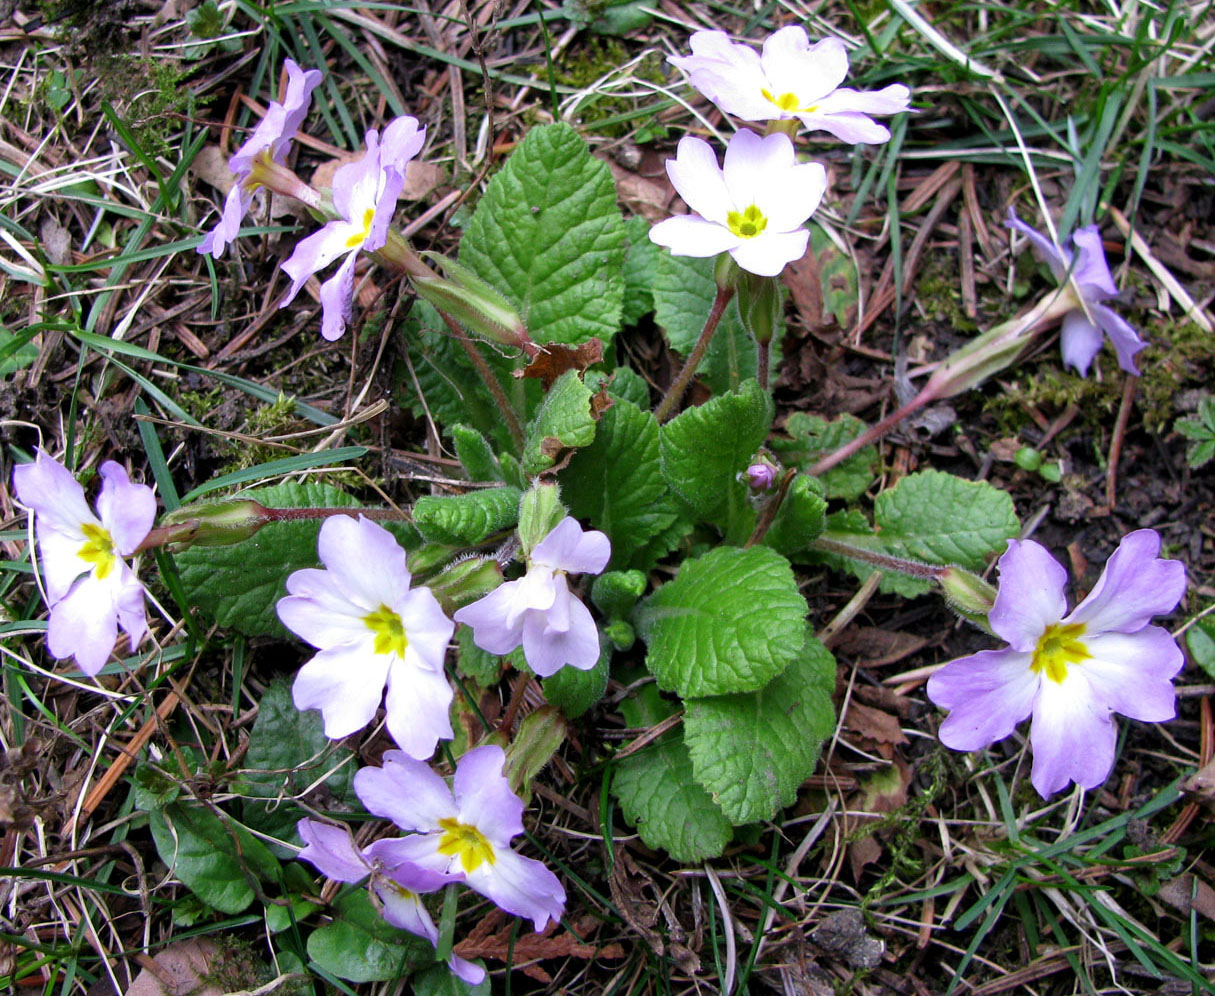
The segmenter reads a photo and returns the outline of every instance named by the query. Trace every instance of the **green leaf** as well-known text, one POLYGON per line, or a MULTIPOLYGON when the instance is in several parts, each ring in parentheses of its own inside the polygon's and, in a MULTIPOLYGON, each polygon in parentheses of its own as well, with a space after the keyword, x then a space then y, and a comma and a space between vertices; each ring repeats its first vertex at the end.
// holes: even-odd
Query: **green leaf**
POLYGON ((613 372, 611 381, 608 386, 608 393, 614 398, 627 401, 644 411, 648 411, 651 406, 650 401, 649 388, 645 380, 630 367, 617 367, 613 372))
POLYGON ((736 825, 770 819, 780 807, 793 803, 799 786, 815 769, 823 740, 833 732, 835 719, 831 698, 835 679, 835 660, 823 645, 811 637, 804 652, 765 688, 749 694, 687 700, 684 721, 684 741, 690 755, 696 781, 707 789, 730 821, 736 825))
POLYGON ((1198 620, 1187 632, 1186 636, 1188 648, 1194 660, 1203 670, 1209 678, 1215 679, 1215 620, 1209 616, 1198 620))
POLYGON ((607 619, 627 617, 645 590, 647 583, 646 575, 638 569, 628 571, 609 571, 597 577, 592 584, 591 600, 607 619))
MULTIPOLYGON (((854 510, 828 515, 824 537, 882 553, 889 553, 882 541, 875 533, 863 513, 854 510)), ((881 578, 878 590, 886 594, 896 594, 906 598, 914 598, 928 593, 934 589, 931 583, 894 571, 880 570, 881 578)), ((853 575, 862 580, 867 579, 875 568, 867 562, 834 554, 815 552, 812 559, 853 575)))
MULTIPOLYGON (((259 798, 245 800, 242 815, 246 823, 262 832, 283 840, 294 840, 296 822, 308 814, 290 800, 314 783, 321 782, 309 797, 313 803, 351 800, 353 776, 357 766, 353 751, 335 744, 325 736, 320 711, 296 709, 288 682, 281 679, 272 682, 260 698, 258 712, 242 767, 247 769, 244 780, 248 794, 259 798)), ((284 851, 278 856, 285 857, 295 853, 284 851)))
POLYGON ((663 689, 677 691, 682 698, 718 695, 759 690, 785 669, 804 649, 806 607, 788 561, 767 547, 744 549, 720 546, 701 557, 683 563, 675 580, 664 585, 641 606, 637 615, 638 629, 648 648, 646 664, 663 689))
POLYGON ((373 905, 365 889, 357 888, 340 895, 332 905, 333 921, 314 930, 308 937, 307 950, 309 957, 326 971, 339 978, 354 982, 390 981, 434 962, 434 950, 426 940, 389 925, 373 905))
POLYGON ((771 424, 772 410, 770 399, 754 380, 746 380, 738 391, 715 397, 702 406, 688 409, 662 427, 660 434, 661 467, 668 484, 703 520, 735 525, 734 534, 743 532, 748 516, 754 521, 747 485, 737 478, 765 441, 771 424))
POLYGON ((223 822, 209 810, 193 804, 176 802, 148 812, 148 821, 160 858, 177 878, 201 900, 221 912, 231 914, 243 911, 256 898, 250 877, 270 881, 277 881, 279 865, 272 853, 236 821, 223 822))
POLYGON ((473 986, 456 977, 446 965, 435 965, 430 968, 415 975, 409 984, 414 996, 491 996, 491 986, 488 974, 479 985, 473 986))
POLYGON ((467 425, 457 424, 450 427, 457 457, 472 481, 479 482, 500 481, 504 479, 501 467, 489 443, 481 433, 467 425))
POLYGON ((39 352, 38 347, 28 340, 29 333, 20 335, 0 326, 0 350, 6 354, 0 361, 0 378, 5 377, 19 369, 30 365, 37 359, 39 352))
MULTIPOLYGON (((716 295, 713 257, 704 258, 673 256, 668 252, 661 252, 658 257, 653 292, 656 322, 663 329, 670 347, 683 357, 687 357, 699 337, 716 295)), ((736 388, 745 380, 756 376, 757 368, 756 346, 742 325, 736 301, 730 301, 697 372, 713 393, 719 395, 736 388)), ((772 370, 778 369, 779 352, 774 341, 771 356, 772 370)))
POLYGON ((424 496, 417 499, 413 509, 414 522, 425 541, 454 546, 471 546, 479 544, 496 532, 513 528, 517 523, 521 492, 515 488, 506 486, 476 490, 463 495, 447 496, 424 496))
POLYGON ((473 641, 471 627, 462 626, 457 629, 458 656, 457 660, 460 673, 473 681, 482 688, 487 688, 497 683, 501 677, 502 667, 502 658, 477 647, 473 641))
POLYGON ((531 478, 553 466, 561 450, 589 446, 595 438, 596 424, 591 412, 591 392, 574 370, 568 370, 554 382, 528 428, 522 463, 524 472, 531 478))
POLYGON ((561 473, 562 495, 572 515, 589 521, 609 536, 612 547, 611 569, 628 567, 636 550, 672 524, 678 516, 678 509, 668 493, 659 456, 659 427, 652 414, 626 401, 618 401, 601 417, 593 444, 580 450, 561 473))
MULTIPOLYGON (((786 465, 806 470, 822 457, 835 451, 865 431, 867 427, 865 423, 851 415, 845 414, 831 421, 815 415, 798 412, 790 415, 784 429, 793 438, 787 439, 774 438, 768 444, 786 465)), ((877 448, 871 445, 866 447, 822 475, 827 498, 854 500, 867 490, 874 480, 874 468, 878 460, 877 448)))
POLYGON ((850 257, 835 244, 820 225, 812 221, 808 226, 811 234, 810 244, 816 260, 823 300, 823 310, 831 315, 842 328, 850 328, 855 322, 859 291, 857 270, 850 257))
MULTIPOLYGON (((318 566, 317 541, 321 520, 269 523, 244 542, 222 547, 193 547, 175 555, 185 592, 193 604, 220 625, 250 635, 290 636, 277 618, 274 604, 286 595, 285 580, 293 570, 318 566)), ((255 499, 269 507, 357 507, 358 501, 329 485, 289 483, 242 492, 240 496, 255 499)))
POLYGON ((1200 400, 1197 419, 1178 419, 1173 427, 1190 441, 1187 446, 1187 461, 1192 468, 1197 469, 1209 462, 1215 455, 1215 398, 1207 397, 1200 400))
POLYGON ((653 286, 661 248, 648 237, 650 225, 647 220, 639 215, 626 220, 625 227, 628 245, 623 268, 624 292, 621 322, 625 327, 635 325, 640 319, 654 310, 653 286))
POLYGON ((596 336, 608 347, 619 328, 624 289, 625 229, 608 165, 592 156, 587 145, 568 124, 533 127, 499 172, 491 180, 462 239, 458 258, 476 274, 504 294, 522 315, 533 338, 540 343, 557 342, 576 345, 596 336))
POLYGON ((610 670, 611 646, 603 645, 599 659, 593 667, 584 671, 567 665, 542 681, 543 692, 549 703, 557 708, 568 718, 573 719, 582 715, 598 703, 606 691, 610 670))
POLYGON ((813 541, 822 533, 825 526, 827 504, 823 492, 823 484, 819 479, 800 474, 792 482, 783 502, 764 539, 765 543, 786 557, 791 557, 808 549, 813 541))
MULTIPOLYGON (((611 788, 627 821, 636 828, 647 846, 666 850, 675 861, 691 863, 720 855, 732 837, 732 826, 708 793, 694 781, 691 759, 677 731, 671 731, 654 743, 612 764, 613 775, 611 788)), ((653 726, 671 713, 672 705, 660 697, 653 686, 645 686, 635 697, 624 701, 621 706, 630 727, 653 726)))

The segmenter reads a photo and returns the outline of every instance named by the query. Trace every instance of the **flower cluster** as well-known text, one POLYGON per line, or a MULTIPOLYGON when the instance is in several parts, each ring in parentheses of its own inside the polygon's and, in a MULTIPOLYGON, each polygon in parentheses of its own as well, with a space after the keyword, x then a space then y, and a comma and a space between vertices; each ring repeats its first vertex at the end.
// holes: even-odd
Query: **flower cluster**
POLYGON ((728 253, 739 267, 758 276, 773 277, 804 254, 810 234, 803 226, 818 207, 827 188, 826 169, 819 163, 798 164, 792 141, 780 121, 799 122, 809 130, 825 130, 846 142, 871 143, 888 141, 891 133, 868 115, 897 113, 908 110, 910 93, 906 86, 896 84, 874 93, 840 87, 847 73, 848 59, 843 43, 830 37, 811 45, 803 28, 792 25, 776 32, 764 43, 762 56, 746 45, 731 43, 723 31, 699 31, 691 37, 692 56, 667 58, 686 73, 691 83, 724 111, 745 120, 770 122, 769 133, 762 138, 744 129, 730 139, 722 168, 710 145, 697 137, 684 137, 666 168, 673 185, 693 213, 665 220, 651 229, 650 238, 676 255, 705 257, 728 253))
POLYGON ((1093 591, 1069 614, 1065 597, 1066 572, 1044 547, 1032 541, 1012 541, 999 562, 1000 586, 988 619, 992 630, 1010 645, 1002 650, 980 652, 951 662, 929 679, 927 691, 933 702, 951 712, 938 732, 945 745, 960 751, 975 751, 1011 734, 1016 724, 1032 714, 1030 740, 1034 753, 1031 782, 1044 798, 1073 782, 1087 789, 1099 787, 1111 771, 1115 755, 1116 730, 1110 714, 1116 712, 1142 721, 1162 722, 1175 716, 1175 695, 1171 681, 1184 664, 1182 653, 1167 630, 1149 624, 1152 617, 1173 611, 1187 587, 1183 564, 1158 558, 1160 537, 1146 528, 1128 534, 1108 561, 1093 591))

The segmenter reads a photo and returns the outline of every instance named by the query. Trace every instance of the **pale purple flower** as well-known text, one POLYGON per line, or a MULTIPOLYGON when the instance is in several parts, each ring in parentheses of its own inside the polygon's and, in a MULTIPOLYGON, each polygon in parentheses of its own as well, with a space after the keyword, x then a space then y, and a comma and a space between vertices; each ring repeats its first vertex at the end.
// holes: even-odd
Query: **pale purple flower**
POLYGON ((747 130, 733 135, 726 150, 723 169, 710 145, 697 137, 684 137, 678 144, 676 159, 666 161, 667 172, 675 189, 695 214, 677 215, 650 228, 651 241, 669 248, 674 255, 707 257, 728 251, 741 268, 762 276, 777 276, 788 262, 802 258, 810 235, 803 225, 818 207, 827 187, 825 167, 817 163, 798 164, 791 139, 780 132, 762 138, 747 130))
MULTIPOLYGON (((443 887, 449 880, 446 876, 397 859, 384 853, 387 840, 377 841, 360 850, 352 840, 348 829, 308 819, 298 821, 297 832, 306 845, 297 857, 313 864, 321 873, 336 881, 352 884, 370 876, 369 887, 380 905, 384 918, 389 924, 421 937, 437 947, 439 932, 429 912, 420 900, 420 894, 433 892, 443 887)), ((448 963, 453 974, 472 985, 478 985, 486 978, 484 969, 452 953, 448 963)))
POLYGON ((521 645, 529 667, 539 676, 548 677, 567 664, 584 671, 595 666, 600 656, 599 632, 586 606, 568 590, 567 573, 601 573, 610 559, 610 542, 605 534, 595 530, 583 532, 577 521, 567 516, 532 550, 524 577, 502 584, 485 597, 456 611, 454 619, 472 627, 474 644, 492 654, 505 655, 521 645))
POLYGON ((325 520, 318 537, 318 555, 327 570, 307 569, 292 573, 285 584, 290 595, 277 602, 277 615, 286 626, 320 651, 302 667, 293 684, 293 699, 297 709, 320 709, 327 737, 338 739, 361 729, 373 719, 383 696, 388 731, 403 750, 417 758, 429 758, 440 738, 452 738, 449 711, 453 693, 444 672, 444 659, 454 628, 428 587, 412 587, 405 552, 387 530, 367 519, 338 515, 325 520))
POLYGON ((425 129, 419 129, 415 117, 400 117, 390 123, 385 130, 382 142, 376 129, 366 134, 367 153, 360 159, 342 166, 334 173, 332 189, 333 206, 339 217, 300 242, 282 268, 293 280, 279 308, 289 305, 310 277, 341 257, 345 257, 334 275, 322 284, 320 296, 322 305, 322 336, 328 340, 340 339, 352 314, 355 263, 360 252, 373 252, 385 246, 397 199, 402 189, 408 161, 420 151, 425 139, 425 129))
POLYGON ((65 467, 38 450, 34 462, 14 467, 13 482, 19 502, 32 511, 50 612, 47 635, 48 649, 58 660, 73 656, 83 673, 92 677, 102 669, 113 650, 119 627, 129 635, 132 653, 147 633, 143 586, 124 559, 132 555, 150 531, 156 515, 156 501, 152 488, 131 482, 123 466, 108 460, 98 469, 103 482, 96 504, 97 516, 88 508, 81 485, 65 467))
POLYGON ((1101 786, 1113 766, 1116 736, 1112 712, 1147 722, 1162 722, 1175 716, 1175 694, 1171 681, 1184 664, 1183 655, 1166 628, 1149 625, 1152 616, 1171 612, 1186 588, 1185 568, 1180 562, 1158 559, 1160 537, 1146 528, 1127 534, 1107 563, 1093 591, 1068 615, 1065 595, 1066 571, 1042 546, 1032 541, 1012 541, 999 562, 1000 586, 988 619, 993 631, 1010 644, 1006 649, 980 652, 951 662, 929 679, 927 692, 934 704, 951 711, 940 727, 941 742, 958 751, 978 750, 1011 734, 1018 721, 1033 715, 1029 738, 1033 750, 1032 783, 1044 799, 1073 781, 1089 790, 1101 786))
POLYGON ((747 467, 745 474, 747 483, 753 491, 762 492, 772 488, 776 475, 776 469, 767 463, 757 462, 747 467))
POLYGON ((236 176, 236 180, 226 199, 219 223, 197 248, 197 252, 220 257, 228 244, 236 239, 241 222, 251 206, 254 191, 258 185, 252 176, 256 160, 265 159, 280 165, 284 164, 293 139, 310 107, 311 91, 321 82, 322 74, 319 70, 304 71, 288 57, 284 63, 289 80, 283 102, 271 101, 264 116, 245 143, 229 159, 229 167, 236 176))
POLYGON ((1047 264, 1059 284, 1070 283, 1081 303, 1064 317, 1061 334, 1061 346, 1064 362, 1084 376, 1101 346, 1103 334, 1108 335, 1115 349, 1120 367, 1133 375, 1139 375, 1134 356, 1147 345, 1130 325, 1103 303, 1119 296, 1106 260, 1098 226, 1090 225, 1074 231, 1070 239, 1071 246, 1056 247, 1052 241, 1019 219, 1010 206, 1007 225, 1029 237, 1037 255, 1047 264))
POLYGON ((848 143, 878 143, 890 140, 890 130, 869 118, 870 114, 888 115, 908 110, 910 93, 907 86, 895 84, 878 91, 860 91, 840 86, 848 72, 848 54, 842 42, 830 37, 811 45, 803 28, 793 25, 778 30, 765 41, 762 56, 746 45, 731 43, 723 31, 698 31, 691 36, 692 56, 667 58, 688 74, 691 83, 724 111, 749 121, 798 118, 809 130, 825 130, 848 143))
POLYGON ((364 767, 355 774, 354 788, 368 811, 414 833, 403 838, 377 841, 377 857, 386 863, 409 864, 444 875, 449 881, 462 881, 506 911, 532 920, 536 931, 542 931, 549 920, 560 921, 567 895, 559 880, 541 862, 522 856, 510 848, 509 840, 523 832, 521 800, 512 792, 503 773, 505 754, 497 745, 485 745, 469 751, 459 759, 451 788, 429 766, 395 750, 385 753, 382 768, 364 767))

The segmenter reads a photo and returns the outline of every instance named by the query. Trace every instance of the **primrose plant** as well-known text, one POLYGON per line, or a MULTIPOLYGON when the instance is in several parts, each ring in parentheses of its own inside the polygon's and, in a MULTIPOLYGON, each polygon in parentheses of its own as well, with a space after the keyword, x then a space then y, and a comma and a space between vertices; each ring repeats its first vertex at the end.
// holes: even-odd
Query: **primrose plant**
POLYGON ((927 694, 947 711, 940 737, 955 750, 980 751, 1032 714, 1033 784, 1042 795, 1102 785, 1113 765, 1114 712, 1153 723, 1172 717, 1180 651, 1150 619, 1175 608, 1186 586, 1181 565, 1159 558, 1159 537, 1147 530, 1127 535, 1090 596, 1068 614, 1062 568, 1021 530, 1010 496, 992 486, 925 469, 862 503, 877 480, 877 440, 918 406, 968 390, 1013 362, 1042 330, 1062 321, 1065 362, 1085 374, 1107 333, 1129 375, 1143 340, 1107 306, 1116 293, 1095 225, 1078 231, 1064 250, 1016 219, 1061 286, 942 361, 915 399, 879 425, 795 415, 776 433, 769 375, 784 333, 781 274, 808 251, 811 219, 831 194, 827 168, 804 157, 798 129, 852 143, 884 143, 891 133, 873 118, 909 111, 909 88, 848 89, 845 45, 789 26, 755 48, 703 31, 671 63, 724 112, 765 129, 738 128, 722 151, 697 136, 682 137, 666 172, 689 210, 654 225, 621 215, 610 171, 567 124, 533 127, 490 180, 461 236, 457 258, 415 253, 398 228, 398 198, 412 164, 425 155, 427 131, 408 115, 366 132, 366 149, 316 188, 287 164, 323 70, 285 62, 286 88, 230 162, 237 183, 198 251, 218 259, 238 238, 255 187, 301 202, 319 223, 280 264, 291 281, 280 306, 304 310, 311 278, 337 265, 315 292, 324 339, 385 321, 390 301, 360 313, 353 303, 359 284, 397 276, 417 299, 400 334, 407 370, 395 402, 436 423, 463 479, 402 509, 369 507, 330 485, 290 482, 174 509, 156 524, 153 492, 107 461, 94 515, 73 475, 44 451, 13 473, 17 498, 31 512, 49 613, 48 650, 92 677, 109 662, 120 627, 133 654, 148 635, 143 587, 126 558, 154 550, 188 616, 210 616, 227 632, 307 643, 291 685, 268 689, 249 745, 248 805, 238 814, 190 805, 155 766, 140 769, 138 796, 165 860, 206 905, 234 915, 254 901, 251 877, 283 893, 266 912, 271 930, 313 921, 319 891, 302 865, 278 865, 295 854, 342 888, 308 938, 309 957, 338 977, 365 981, 436 963, 473 985, 486 975, 453 938, 459 903, 469 889, 540 930, 560 929, 567 889, 520 838, 530 780, 617 679, 628 725, 667 728, 644 749, 606 758, 619 811, 648 844, 685 863, 720 856, 737 828, 773 818, 812 773, 834 724, 835 659, 814 633, 798 568, 826 564, 908 598, 934 591, 1010 646, 953 661, 931 679, 927 694), (684 366, 657 399, 642 372, 616 361, 615 336, 650 313, 684 366), (328 814, 305 808, 306 762, 326 757, 328 814), (364 824, 357 841, 340 815, 360 812, 396 824, 398 837, 364 824), (510 695, 493 724, 477 708, 484 689, 510 695), (221 844, 204 867, 189 860, 189 835, 221 844), (379 764, 358 769, 346 741, 357 735, 379 764), (978 576, 999 555, 999 592, 978 576), (684 395, 698 377, 709 398, 685 406, 684 395), (353 961, 344 938, 368 938, 353 961))

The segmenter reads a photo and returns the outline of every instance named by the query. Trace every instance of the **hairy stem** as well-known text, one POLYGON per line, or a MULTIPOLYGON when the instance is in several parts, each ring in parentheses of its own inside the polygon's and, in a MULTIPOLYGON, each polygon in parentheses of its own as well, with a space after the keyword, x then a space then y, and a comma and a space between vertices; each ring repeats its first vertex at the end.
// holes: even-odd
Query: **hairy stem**
POLYGON ((822 552, 835 554, 862 561, 882 569, 890 570, 925 580, 935 580, 950 569, 943 566, 927 564, 878 552, 836 540, 820 536, 811 543, 812 548, 822 552))
POLYGON ((441 310, 439 313, 448 328, 464 350, 496 403, 513 440, 521 452, 524 444, 524 435, 518 419, 500 383, 494 375, 488 364, 454 318, 441 310))
POLYGON ((681 399, 702 360, 714 333, 734 293, 733 287, 719 287, 708 317, 699 337, 680 372, 655 411, 655 417, 659 423, 665 422, 681 399))

